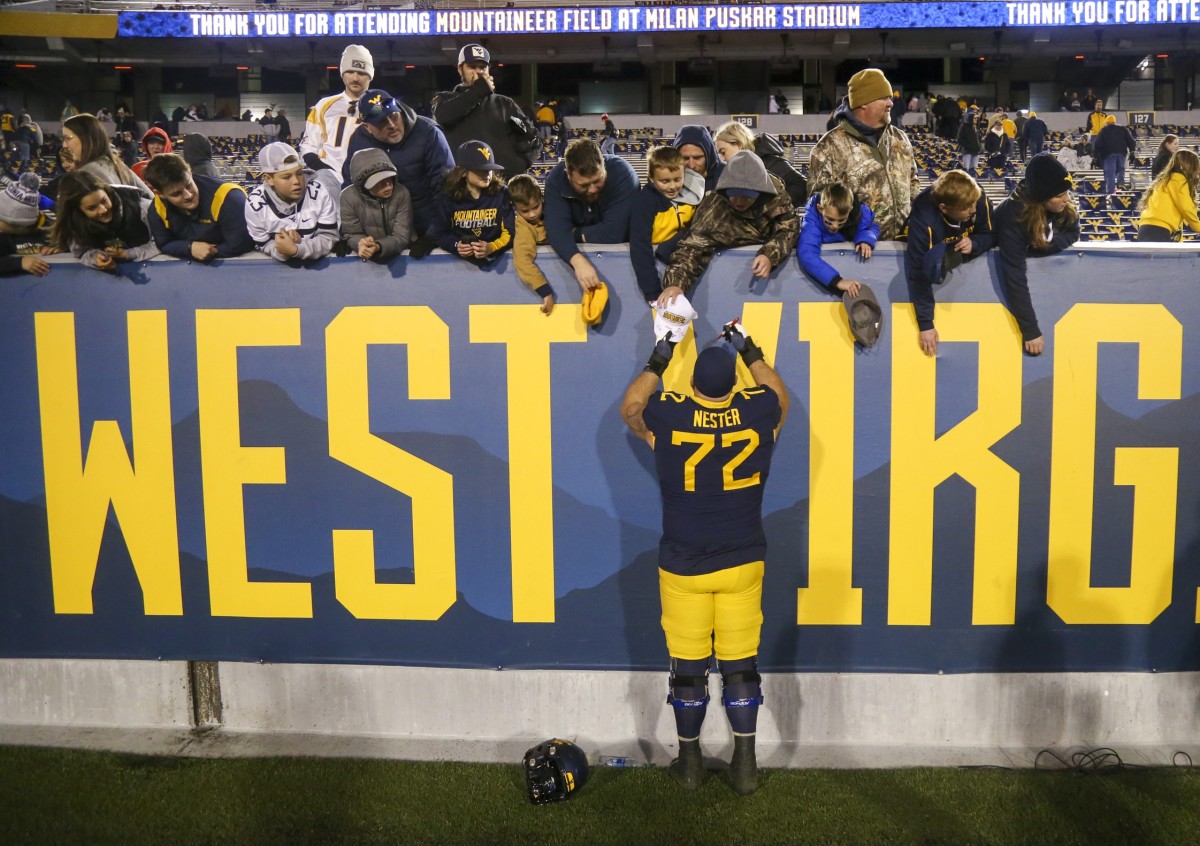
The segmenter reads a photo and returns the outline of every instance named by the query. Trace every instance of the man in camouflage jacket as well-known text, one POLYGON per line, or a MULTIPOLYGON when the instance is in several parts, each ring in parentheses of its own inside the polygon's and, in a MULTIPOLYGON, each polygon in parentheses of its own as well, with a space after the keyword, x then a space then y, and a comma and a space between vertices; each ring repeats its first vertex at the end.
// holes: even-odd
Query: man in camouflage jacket
POLYGON ((678 243, 662 280, 663 294, 659 302, 670 302, 679 293, 690 293, 707 267, 715 250, 757 244, 762 244, 751 266, 752 276, 764 279, 795 250, 799 236, 799 222, 796 212, 781 180, 767 172, 761 159, 751 151, 743 150, 733 156, 722 171, 715 190, 707 194, 699 204, 687 233, 678 243))
POLYGON ((913 198, 920 191, 913 151, 906 132, 890 124, 892 86, 878 69, 866 69, 854 75, 849 82, 849 92, 830 120, 831 128, 812 149, 808 177, 810 193, 814 193, 835 182, 843 182, 851 189, 857 199, 870 207, 880 228, 880 240, 896 240, 904 237, 913 198))

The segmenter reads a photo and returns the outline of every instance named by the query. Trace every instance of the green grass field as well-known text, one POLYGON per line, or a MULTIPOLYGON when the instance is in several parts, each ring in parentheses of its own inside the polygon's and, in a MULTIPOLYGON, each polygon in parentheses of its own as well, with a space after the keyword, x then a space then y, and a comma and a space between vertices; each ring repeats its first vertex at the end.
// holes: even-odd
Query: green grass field
POLYGON ((12 747, 0 749, 0 844, 524 844, 974 844, 1130 844, 1136 846, 1200 843, 1200 774, 1190 768, 1124 769, 1105 775, 1069 771, 926 769, 886 770, 766 770, 757 795, 737 798, 716 771, 697 794, 684 793, 659 769, 594 769, 587 785, 569 802, 534 807, 526 801, 521 766, 330 759, 196 759, 12 747))

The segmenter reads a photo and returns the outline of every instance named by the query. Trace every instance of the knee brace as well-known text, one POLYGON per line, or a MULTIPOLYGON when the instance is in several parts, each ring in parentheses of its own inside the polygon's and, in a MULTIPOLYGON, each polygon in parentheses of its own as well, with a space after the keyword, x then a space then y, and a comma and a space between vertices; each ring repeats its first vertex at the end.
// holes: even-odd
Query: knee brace
POLYGON ((761 677, 757 670, 756 656, 732 661, 718 662, 718 668, 722 675, 723 687, 722 704, 727 708, 757 707, 764 702, 761 686, 761 677))
POLYGON ((683 660, 672 657, 667 702, 677 709, 701 708, 706 706, 709 700, 708 683, 709 663, 708 659, 696 660, 683 660))

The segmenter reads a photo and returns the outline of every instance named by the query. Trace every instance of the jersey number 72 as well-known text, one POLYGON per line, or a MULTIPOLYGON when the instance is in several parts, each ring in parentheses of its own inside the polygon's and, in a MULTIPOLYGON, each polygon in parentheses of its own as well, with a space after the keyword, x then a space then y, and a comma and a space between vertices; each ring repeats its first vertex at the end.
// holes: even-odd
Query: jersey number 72
MULTIPOLYGON (((744 429, 720 433, 720 447, 725 448, 741 443, 745 444, 739 453, 725 463, 722 469, 723 489, 727 491, 736 490, 754 486, 761 483, 760 473, 756 472, 746 478, 736 478, 733 472, 750 457, 760 444, 759 434, 754 429, 744 429)), ((697 444, 697 448, 684 464, 684 491, 695 492, 696 467, 716 446, 716 434, 685 432, 672 431, 672 444, 678 446, 689 443, 697 444)))

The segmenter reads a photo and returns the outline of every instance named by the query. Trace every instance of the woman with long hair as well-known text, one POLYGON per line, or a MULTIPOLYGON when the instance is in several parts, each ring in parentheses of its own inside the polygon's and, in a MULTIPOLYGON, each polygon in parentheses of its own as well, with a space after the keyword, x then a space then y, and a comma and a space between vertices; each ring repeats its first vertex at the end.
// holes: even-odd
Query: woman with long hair
POLYGON ((52 200, 57 198, 58 186, 65 174, 76 169, 76 163, 70 150, 65 147, 60 147, 57 156, 58 166, 53 175, 43 188, 42 193, 52 200))
POLYGON ((1200 183, 1200 156, 1190 150, 1179 150, 1171 157, 1167 166, 1153 181, 1139 200, 1138 209, 1141 213, 1137 238, 1138 242, 1166 242, 1177 240, 1176 234, 1186 224, 1191 230, 1200 232, 1200 218, 1197 214, 1196 193, 1200 183))
POLYGON ((777 137, 765 132, 755 136, 745 125, 731 120, 719 127, 713 137, 717 152, 722 161, 727 162, 740 150, 749 150, 759 156, 768 172, 781 180, 789 197, 798 211, 803 210, 807 201, 807 180, 790 162, 781 142, 777 137))
POLYGON ((120 185, 109 185, 94 173, 82 169, 65 174, 61 180, 55 209, 57 215, 52 234, 55 245, 61 250, 69 250, 86 265, 108 272, 117 272, 117 261, 143 261, 160 253, 145 220, 151 202, 140 195, 134 187, 120 185))
POLYGON ((147 198, 152 198, 153 194, 141 179, 133 173, 130 169, 111 148, 110 141, 102 123, 93 115, 85 113, 73 116, 62 123, 62 145, 72 153, 77 169, 92 172, 109 185, 127 185, 135 187, 147 198))
POLYGON ((754 151, 754 135, 744 124, 734 121, 730 121, 720 126, 713 135, 714 145, 720 158, 727 163, 732 156, 742 150, 754 151))
POLYGON ((1151 167, 1151 179, 1157 178, 1160 174, 1167 166, 1171 158, 1179 149, 1178 136, 1174 134, 1167 134, 1163 138, 1151 167))
POLYGON ((1029 159, 1024 177, 1010 196, 999 205, 995 213, 993 229, 997 236, 1001 277, 1008 307, 1017 321, 1027 354, 1036 356, 1044 351, 1044 339, 1038 324, 1028 287, 1027 258, 1057 254, 1079 239, 1078 212, 1070 196, 1073 181, 1067 169, 1051 154, 1043 153, 1029 159))

